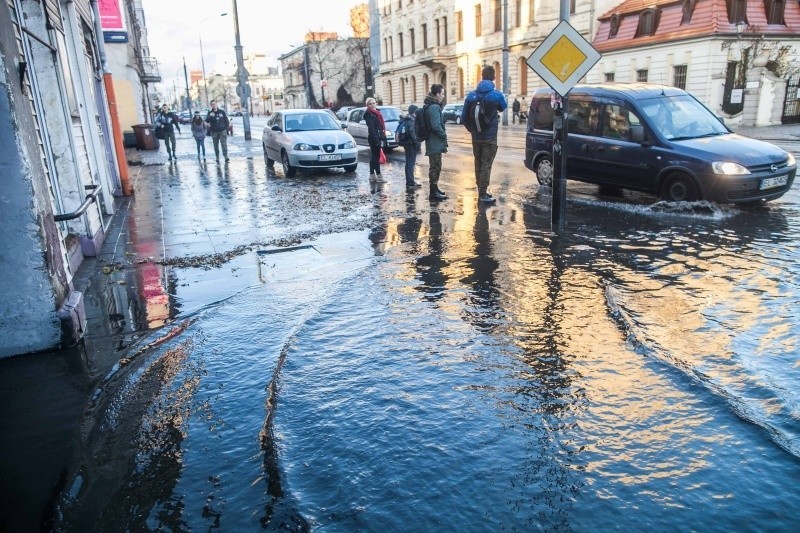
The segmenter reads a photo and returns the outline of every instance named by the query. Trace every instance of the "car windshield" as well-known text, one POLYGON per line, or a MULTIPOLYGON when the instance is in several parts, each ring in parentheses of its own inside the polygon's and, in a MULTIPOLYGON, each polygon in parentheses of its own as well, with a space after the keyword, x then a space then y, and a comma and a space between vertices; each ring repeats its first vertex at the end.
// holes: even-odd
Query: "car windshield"
POLYGON ((326 130, 340 130, 341 126, 335 121, 331 115, 326 112, 324 113, 294 114, 285 116, 285 132, 309 131, 326 130))
POLYGON ((385 108, 379 108, 380 111, 385 121, 399 120, 400 116, 399 110, 391 107, 385 108))
POLYGON ((661 97, 642 101, 642 108, 644 112, 650 119, 651 124, 668 140, 679 140, 720 135, 728 133, 727 129, 717 117, 695 99, 687 95, 669 97, 661 97))

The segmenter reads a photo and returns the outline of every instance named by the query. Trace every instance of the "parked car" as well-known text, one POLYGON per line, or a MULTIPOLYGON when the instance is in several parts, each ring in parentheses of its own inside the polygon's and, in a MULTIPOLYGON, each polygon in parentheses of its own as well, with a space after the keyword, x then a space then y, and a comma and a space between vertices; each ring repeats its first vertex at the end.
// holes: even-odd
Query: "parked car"
POLYGON ((182 111, 176 116, 178 116, 178 120, 180 124, 186 124, 190 123, 191 119, 191 115, 189 111, 182 111))
MULTIPOLYGON (((652 84, 578 85, 569 92, 569 107, 566 176, 570 179, 606 186, 650 192, 667 201, 688 201, 705 200, 721 203, 753 203, 779 198, 791 188, 797 169, 795 158, 777 146, 731 132, 722 121, 692 95, 680 89, 652 84)), ((539 183, 549 186, 552 182, 553 112, 550 89, 540 89, 535 92, 530 105, 526 143, 525 166, 536 173, 539 183)))
MULTIPOLYGON (((345 122, 347 132, 351 134, 357 143, 361 145, 368 145, 367 135, 368 133, 364 115, 366 111, 366 107, 358 107, 349 111, 345 122)), ((386 135, 387 143, 384 151, 389 152, 398 146, 395 136, 395 131, 401 117, 401 112, 399 108, 392 106, 377 106, 383 116, 386 128, 386 135)))
POLYGON ((243 112, 239 110, 238 110, 231 113, 231 116, 236 117, 241 117, 243 116, 243 112))
POLYGON ((343 106, 337 110, 336 113, 337 116, 340 121, 346 121, 347 117, 349 111, 355 108, 357 106, 343 106))
POLYGON ((443 123, 452 122, 456 124, 461 124, 461 116, 463 108, 463 103, 458 103, 454 104, 449 104, 445 105, 442 111, 442 117, 443 123))
POLYGON ((264 128, 262 136, 262 146, 266 163, 269 168, 273 168, 275 161, 281 161, 285 176, 290 177, 295 175, 298 169, 344 168, 345 172, 354 172, 357 168, 357 150, 356 143, 352 136, 342 128, 326 109, 292 109, 273 113, 264 128))

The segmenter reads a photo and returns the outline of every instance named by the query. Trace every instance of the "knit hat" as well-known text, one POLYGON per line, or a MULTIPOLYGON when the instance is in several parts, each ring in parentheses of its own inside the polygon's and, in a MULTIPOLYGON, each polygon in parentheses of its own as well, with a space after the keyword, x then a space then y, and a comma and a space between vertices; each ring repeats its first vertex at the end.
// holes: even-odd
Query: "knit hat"
POLYGON ((408 109, 408 114, 411 115, 412 115, 419 109, 417 105, 411 104, 408 109))

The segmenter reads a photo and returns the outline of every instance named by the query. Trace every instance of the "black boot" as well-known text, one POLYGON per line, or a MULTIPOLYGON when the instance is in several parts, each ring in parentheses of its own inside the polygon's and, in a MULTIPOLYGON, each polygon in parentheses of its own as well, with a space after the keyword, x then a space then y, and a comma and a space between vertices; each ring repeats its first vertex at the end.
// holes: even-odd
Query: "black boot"
POLYGON ((439 191, 437 187, 433 186, 434 187, 430 187, 429 199, 433 201, 439 201, 446 200, 447 196, 443 192, 439 191))

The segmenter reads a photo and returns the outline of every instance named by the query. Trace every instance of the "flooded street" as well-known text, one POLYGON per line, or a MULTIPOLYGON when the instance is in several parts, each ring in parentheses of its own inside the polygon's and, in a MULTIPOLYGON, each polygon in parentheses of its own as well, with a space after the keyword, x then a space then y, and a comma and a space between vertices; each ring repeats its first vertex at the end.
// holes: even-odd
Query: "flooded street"
POLYGON ((1 361, 4 478, 15 482, 2 491, 10 531, 41 528, 67 531, 166 530, 482 531, 741 530, 797 531, 800 523, 800 323, 796 311, 800 297, 800 194, 796 186, 782 198, 757 209, 697 203, 670 206, 644 194, 603 195, 593 186, 569 181, 565 231, 557 237, 550 230, 550 194, 522 164, 524 138, 507 136, 491 173, 496 206, 478 207, 469 144, 460 127, 447 126, 452 136, 440 184, 451 199, 436 205, 427 201, 427 158, 420 156, 417 172, 425 187, 408 193, 402 183, 403 150, 392 153, 386 184, 369 183, 364 151, 357 174, 331 172, 285 179, 280 169, 268 174, 257 143, 233 145, 229 167, 194 160, 188 135, 180 138, 178 164, 137 167, 136 195, 101 257, 107 279, 86 303, 109 319, 92 323, 86 350, 1 361))

